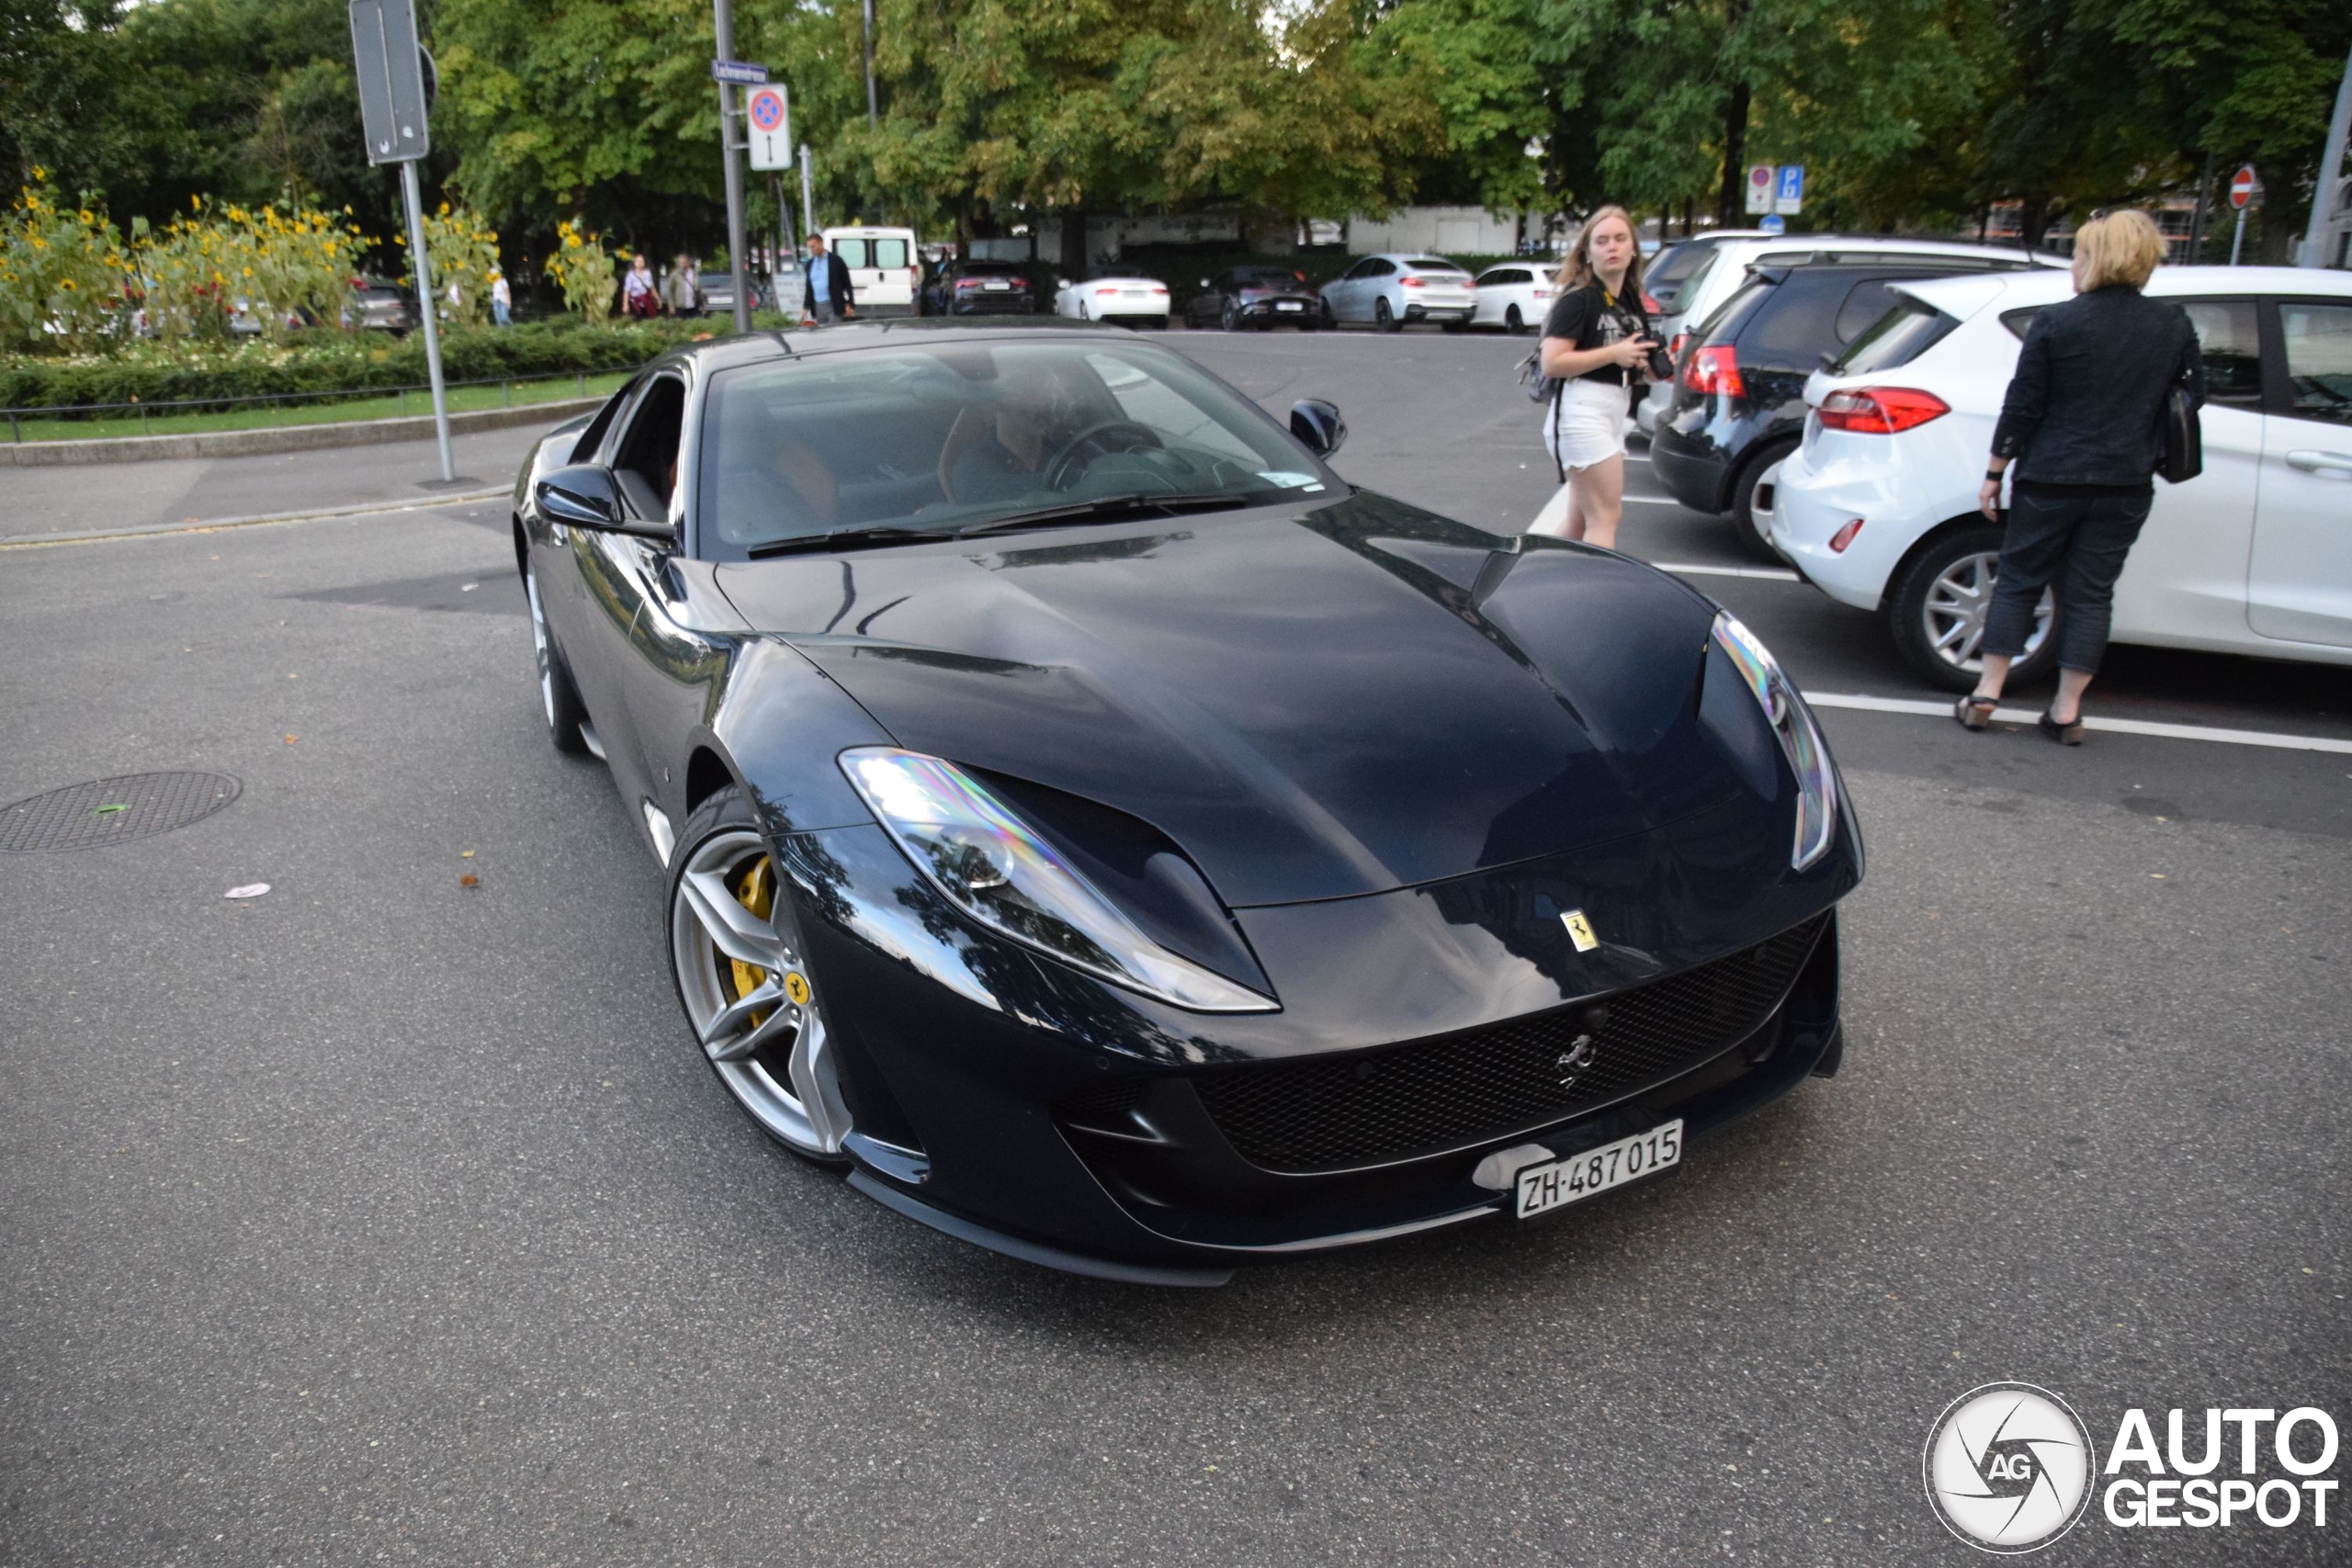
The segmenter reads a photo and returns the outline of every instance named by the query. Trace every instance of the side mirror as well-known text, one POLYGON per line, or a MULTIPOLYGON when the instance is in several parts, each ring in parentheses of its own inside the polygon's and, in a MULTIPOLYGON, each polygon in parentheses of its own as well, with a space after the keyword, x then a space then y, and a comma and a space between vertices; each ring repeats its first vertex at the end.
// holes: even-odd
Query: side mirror
POLYGON ((594 464, 576 464, 553 470, 537 483, 535 494, 543 512, 557 522, 588 528, 616 529, 622 525, 623 513, 617 481, 610 469, 594 464))
POLYGON ((1339 449, 1346 438, 1347 429, 1336 407, 1329 401, 1318 400, 1303 400, 1294 404, 1290 416, 1290 429, 1298 439, 1318 457, 1329 457, 1339 449))

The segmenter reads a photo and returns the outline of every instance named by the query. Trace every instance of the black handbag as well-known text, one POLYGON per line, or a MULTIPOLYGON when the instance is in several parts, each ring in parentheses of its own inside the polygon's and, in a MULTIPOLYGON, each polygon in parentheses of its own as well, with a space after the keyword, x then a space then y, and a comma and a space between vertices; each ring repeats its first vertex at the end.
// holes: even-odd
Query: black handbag
MULTIPOLYGON (((2183 376, 2175 378, 2160 402, 2158 412, 2159 462, 2155 472, 2167 483, 2179 484, 2200 475, 2202 468, 2201 423, 2183 376)), ((2195 353, 2195 341, 2192 335, 2188 347, 2195 353)))

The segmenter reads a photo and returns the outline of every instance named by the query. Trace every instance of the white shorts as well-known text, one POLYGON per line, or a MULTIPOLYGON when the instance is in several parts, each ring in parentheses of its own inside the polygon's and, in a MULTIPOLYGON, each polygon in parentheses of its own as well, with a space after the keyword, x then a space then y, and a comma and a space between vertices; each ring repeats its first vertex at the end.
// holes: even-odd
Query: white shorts
POLYGON ((1557 400, 1545 410, 1545 434, 1547 445, 1564 468, 1574 473, 1624 453, 1623 425, 1630 408, 1630 392, 1626 387, 1580 378, 1567 381, 1557 400))

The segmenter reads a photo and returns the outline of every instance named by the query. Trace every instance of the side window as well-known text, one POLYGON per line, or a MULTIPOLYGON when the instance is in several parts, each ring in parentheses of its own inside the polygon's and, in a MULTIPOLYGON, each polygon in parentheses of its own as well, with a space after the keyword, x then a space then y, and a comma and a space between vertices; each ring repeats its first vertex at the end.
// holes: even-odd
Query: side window
POLYGON ((593 461, 602 446, 617 412, 627 406, 642 383, 633 378, 614 394, 597 412, 577 440, 569 460, 574 462, 593 461))
POLYGON ((2352 305, 2287 301, 2280 304, 2286 367, 2293 400, 2291 412, 2299 417, 2352 425, 2352 305))
POLYGON ((2032 321, 2043 307, 2036 306, 2014 309, 2002 313, 1999 319, 2004 325, 2021 344, 2030 330, 2032 321))
POLYGON ((1837 345, 1832 328, 1846 288, 1842 279, 1800 268, 1770 292, 1758 312, 1737 333, 1739 356, 1744 365, 1752 362, 1760 367, 1807 371, 1816 367, 1820 354, 1837 345))
POLYGON ((878 239, 874 245, 874 266, 884 269, 902 269, 908 266, 907 246, 903 239, 878 239))
POLYGON ((872 265, 868 258, 868 243, 865 238, 843 236, 832 247, 846 267, 863 270, 872 265))
POLYGON ((1384 259, 1376 258, 1368 265, 1368 276, 1377 277, 1392 275, 1397 270, 1393 262, 1384 259))
POLYGON ((665 520, 670 498, 675 488, 684 409, 684 385, 676 376, 656 377, 632 413, 613 464, 622 490, 634 513, 644 520, 665 520))
POLYGON ((1841 347, 1850 343, 1860 333, 1882 318, 1896 300, 1887 279, 1866 279, 1855 285, 1847 296, 1838 313, 1833 328, 1838 345, 1841 347))
POLYGON ((2180 301, 2199 341, 2207 399, 2211 403, 2258 409, 2263 399, 2256 306, 2251 299, 2180 301))

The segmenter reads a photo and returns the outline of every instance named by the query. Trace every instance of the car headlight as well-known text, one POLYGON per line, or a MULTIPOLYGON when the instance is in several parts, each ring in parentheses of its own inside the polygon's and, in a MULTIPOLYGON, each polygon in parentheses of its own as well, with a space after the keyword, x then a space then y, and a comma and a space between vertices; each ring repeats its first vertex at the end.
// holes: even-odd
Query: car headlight
POLYGON ((943 759, 891 748, 871 747, 848 750, 839 759, 845 774, 895 842, 929 881, 967 914, 993 931, 1102 979, 1188 1010, 1210 1012, 1273 1011, 1278 1003, 1159 946, 978 780, 943 759))
POLYGON ((1741 673, 1779 740, 1798 784, 1798 798, 1792 866, 1802 871, 1825 854, 1832 840, 1838 808, 1836 776, 1824 741, 1811 716, 1796 695, 1795 689, 1760 640, 1731 615, 1722 612, 1713 622, 1713 637, 1741 673))

